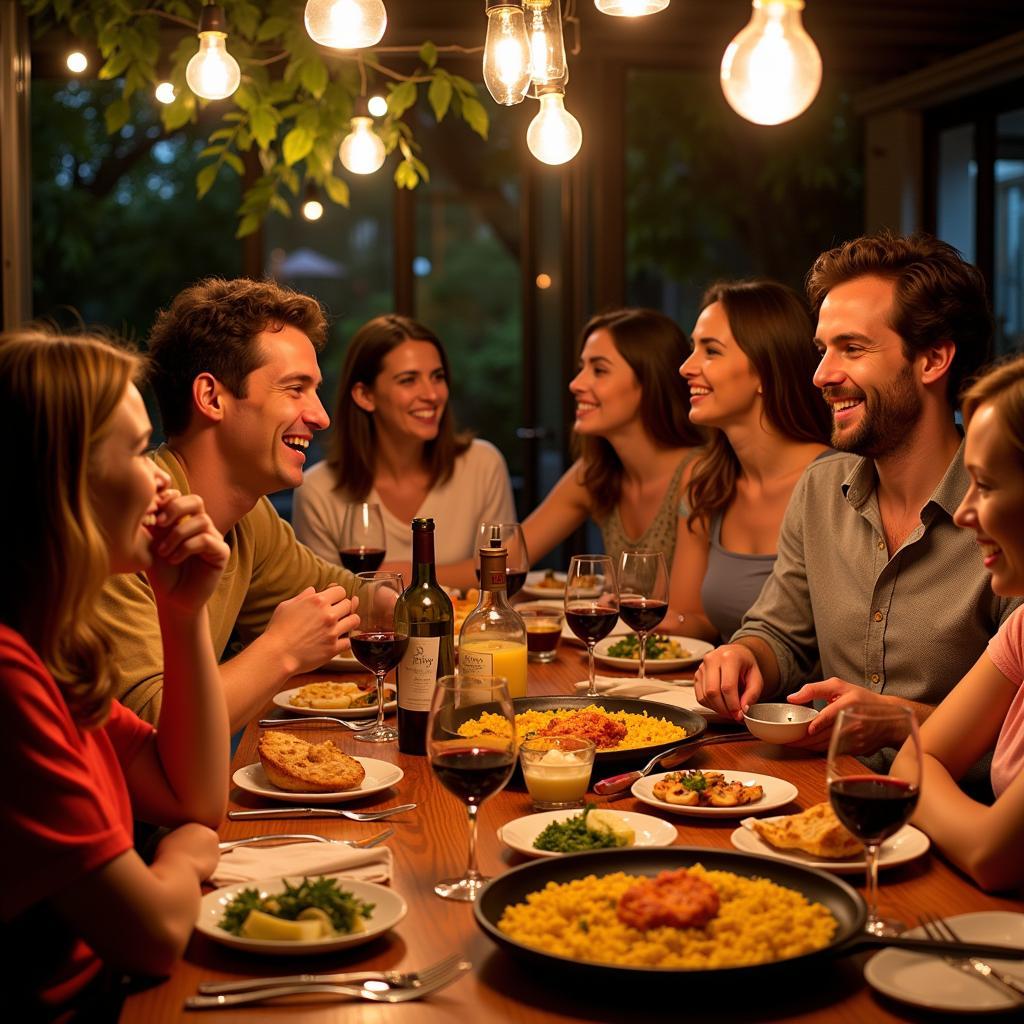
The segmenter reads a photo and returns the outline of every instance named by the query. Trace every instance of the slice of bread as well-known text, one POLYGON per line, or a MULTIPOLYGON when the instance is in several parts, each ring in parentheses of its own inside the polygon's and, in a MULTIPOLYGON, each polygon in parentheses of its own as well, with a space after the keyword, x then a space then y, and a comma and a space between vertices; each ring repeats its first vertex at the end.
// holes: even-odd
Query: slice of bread
POLYGON ((862 845, 840 822, 830 804, 824 802, 812 806, 799 814, 787 816, 773 822, 754 820, 752 826, 758 835, 769 844, 780 849, 796 849, 817 857, 835 859, 854 858, 863 851, 862 845))
POLYGON ((358 788, 365 776, 365 769, 358 761, 342 752, 331 740, 314 745, 284 731, 275 730, 266 732, 259 738, 258 749, 260 760, 269 781, 279 788, 295 792, 335 792, 358 788))

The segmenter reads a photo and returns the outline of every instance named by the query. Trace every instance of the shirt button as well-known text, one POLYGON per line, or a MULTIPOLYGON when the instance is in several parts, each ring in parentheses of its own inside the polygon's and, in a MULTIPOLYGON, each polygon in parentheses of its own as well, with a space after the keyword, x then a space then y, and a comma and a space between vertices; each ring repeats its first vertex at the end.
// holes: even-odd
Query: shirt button
POLYGON ((874 684, 876 684, 879 682, 880 678, 879 674, 873 672, 870 677, 870 681, 874 684))
POLYGON ((879 622, 883 620, 883 614, 880 610, 876 610, 874 614, 874 621, 879 622))
POLYGON ((877 546, 880 551, 885 550, 886 546, 885 542, 883 540, 879 540, 877 546))

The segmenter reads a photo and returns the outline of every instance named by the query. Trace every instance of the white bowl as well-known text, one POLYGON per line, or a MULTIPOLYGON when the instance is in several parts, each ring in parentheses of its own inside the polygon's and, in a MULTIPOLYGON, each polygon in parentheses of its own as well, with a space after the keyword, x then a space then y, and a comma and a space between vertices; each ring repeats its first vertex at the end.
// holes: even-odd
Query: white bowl
POLYGON ((744 715, 744 720, 749 731, 758 738, 770 743, 783 744, 789 743, 802 739, 807 733, 810 722, 817 716, 818 711, 809 706, 780 703, 761 703, 751 706, 744 715))

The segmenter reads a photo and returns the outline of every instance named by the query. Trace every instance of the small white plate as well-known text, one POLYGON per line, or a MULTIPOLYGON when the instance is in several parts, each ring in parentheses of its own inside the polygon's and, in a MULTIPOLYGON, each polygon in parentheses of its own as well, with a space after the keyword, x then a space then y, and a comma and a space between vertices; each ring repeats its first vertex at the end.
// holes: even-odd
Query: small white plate
POLYGON ((282 789, 269 782, 261 763, 257 762, 237 769, 232 777, 233 784, 248 792, 288 803, 313 804, 330 804, 357 799, 377 793, 396 785, 404 776, 403 770, 397 766, 381 760, 363 757, 354 757, 363 766, 366 774, 359 787, 348 790, 333 792, 295 792, 282 789))
MULTIPOLYGON (((532 814, 515 819, 502 826, 498 831, 498 838, 513 850, 534 857, 560 857, 563 853, 536 849, 533 845, 535 839, 551 822, 564 821, 583 812, 567 809, 532 814)), ((634 847, 660 847, 673 845, 677 837, 677 829, 671 824, 653 816, 636 812, 616 812, 635 833, 634 847)))
POLYGON ((631 788, 632 795, 642 802, 659 809, 685 815, 707 817, 738 817, 773 809, 788 804, 798 796, 798 788, 789 782, 770 776, 738 771, 724 770, 720 772, 728 782, 739 781, 745 784, 756 784, 763 787, 764 793, 760 801, 735 807, 708 807, 676 805, 659 799, 653 795, 654 784, 671 773, 664 772, 648 776, 635 782, 631 788))
MULTIPOLYGON (((671 640, 675 641, 684 650, 691 653, 688 657, 674 658, 646 659, 646 672, 662 672, 679 670, 685 666, 698 664, 705 655, 714 649, 714 645, 698 639, 680 636, 671 636, 671 640)), ((609 648, 618 642, 614 630, 612 635, 598 642, 595 647, 595 660, 605 665, 634 672, 638 670, 638 659, 608 655, 609 648)))
MULTIPOLYGON (((799 864, 805 867, 828 871, 838 874, 861 874, 867 869, 863 856, 849 859, 833 859, 821 858, 796 850, 785 850, 777 849, 766 842, 744 822, 731 834, 732 846, 742 851, 799 864)), ((930 844, 929 836, 912 826, 906 825, 883 843, 879 855, 879 868, 895 866, 916 859, 928 851, 930 844)), ((769 822, 780 819, 776 818, 763 819, 769 822)))
POLYGON ((369 678, 373 679, 373 674, 360 663, 359 663, 350 650, 343 653, 337 654, 321 667, 321 669, 336 672, 358 672, 365 673, 369 678))
POLYGON ((520 591, 524 595, 540 599, 547 598, 562 599, 564 595, 564 586, 566 579, 566 572, 554 572, 554 578, 560 585, 556 587, 551 586, 547 587, 538 585, 547 577, 547 572, 542 570, 527 572, 526 581, 520 591))
POLYGON ((298 953, 324 953, 369 942, 395 926, 405 917, 408 909, 405 900, 394 891, 381 885, 338 875, 328 875, 339 878, 339 887, 351 893, 358 899, 374 904, 372 915, 366 922, 365 930, 347 935, 331 936, 309 941, 259 940, 236 935, 219 927, 227 905, 236 894, 246 889, 258 888, 262 897, 283 892, 285 879, 293 885, 301 881, 301 876, 240 883, 218 889, 202 897, 195 929, 215 941, 230 947, 263 955, 292 955, 298 953))
MULTIPOLYGON (((342 709, 334 708, 325 709, 296 706, 290 703, 290 698, 299 692, 300 686, 276 694, 273 699, 273 703, 279 707, 293 714, 344 719, 358 719, 375 717, 377 713, 376 704, 362 707, 342 709)), ((397 701, 393 699, 384 703, 385 714, 394 711, 397 706, 397 701)), ((386 684, 384 689, 394 691, 394 687, 386 684)))
MULTIPOLYGON (((940 957, 890 948, 877 953, 865 964, 864 977, 873 988, 887 996, 912 1005, 932 1010, 975 1014, 1008 1010, 1019 1004, 979 976, 973 976, 945 962, 940 957)), ((947 917, 957 933, 963 940, 1000 944, 1024 948, 1024 914, 1002 911, 983 911, 947 917)), ((991 960, 992 964, 1019 983, 1024 985, 1024 961, 991 960)), ((909 937, 926 937, 922 929, 916 928, 905 933, 909 937)))

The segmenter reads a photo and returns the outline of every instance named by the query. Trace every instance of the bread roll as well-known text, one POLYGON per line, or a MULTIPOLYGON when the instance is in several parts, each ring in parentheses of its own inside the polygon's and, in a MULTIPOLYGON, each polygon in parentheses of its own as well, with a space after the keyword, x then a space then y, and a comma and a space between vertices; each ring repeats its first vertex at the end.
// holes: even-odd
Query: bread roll
POLYGON ((354 789, 361 785, 366 771, 358 761, 342 752, 331 740, 314 745, 284 731, 275 730, 263 733, 258 744, 258 754, 267 777, 272 784, 282 789, 295 792, 334 792, 354 789))

